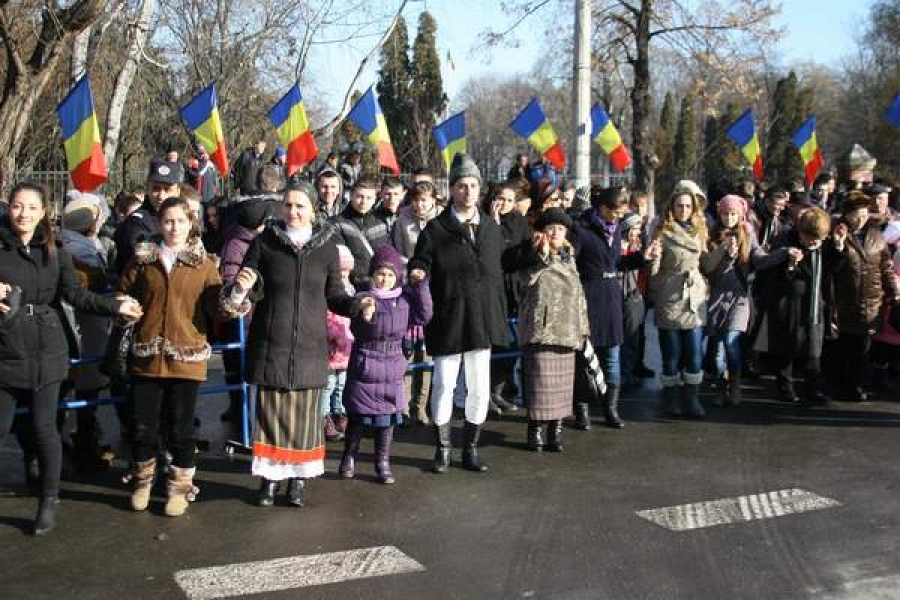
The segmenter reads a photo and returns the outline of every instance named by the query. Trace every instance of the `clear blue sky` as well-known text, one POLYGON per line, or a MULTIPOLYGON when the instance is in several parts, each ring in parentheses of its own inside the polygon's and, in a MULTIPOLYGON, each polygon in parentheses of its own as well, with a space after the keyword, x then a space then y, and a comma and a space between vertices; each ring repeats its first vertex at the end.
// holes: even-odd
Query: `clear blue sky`
MULTIPOLYGON (((419 12, 426 8, 435 16, 438 24, 438 49, 442 64, 445 86, 452 103, 457 90, 470 77, 485 73, 511 74, 529 71, 542 56, 547 20, 555 17, 546 8, 523 23, 515 32, 522 45, 517 48, 478 49, 478 35, 489 25, 500 31, 513 22, 511 18, 502 12, 500 2, 492 0, 419 0, 408 4, 405 15, 408 24, 411 44, 414 37, 419 12), (446 61, 448 50, 456 68, 451 70, 446 61)), ((779 45, 783 62, 812 61, 839 68, 842 58, 852 53, 855 38, 861 30, 871 0, 784 0, 778 23, 787 29, 779 45)), ((376 40, 368 38, 355 43, 319 49, 313 58, 317 86, 330 113, 336 111, 361 59, 376 40)), ((376 80, 377 57, 358 81, 358 88, 365 89, 376 80)), ((561 21, 566 16, 556 16, 561 21)))

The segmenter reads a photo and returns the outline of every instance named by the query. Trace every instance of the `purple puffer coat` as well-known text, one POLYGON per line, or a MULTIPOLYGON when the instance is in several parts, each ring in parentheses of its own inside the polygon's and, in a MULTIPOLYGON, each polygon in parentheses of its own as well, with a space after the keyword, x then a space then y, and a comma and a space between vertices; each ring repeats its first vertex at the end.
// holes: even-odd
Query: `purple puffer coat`
POLYGON ((370 291, 377 301, 377 311, 371 322, 367 322, 360 316, 353 318, 350 326, 355 339, 347 372, 347 379, 343 395, 343 403, 348 415, 374 416, 394 414, 404 409, 407 404, 403 388, 403 378, 409 364, 402 350, 402 340, 409 326, 423 326, 431 319, 433 308, 428 281, 386 292, 370 291))

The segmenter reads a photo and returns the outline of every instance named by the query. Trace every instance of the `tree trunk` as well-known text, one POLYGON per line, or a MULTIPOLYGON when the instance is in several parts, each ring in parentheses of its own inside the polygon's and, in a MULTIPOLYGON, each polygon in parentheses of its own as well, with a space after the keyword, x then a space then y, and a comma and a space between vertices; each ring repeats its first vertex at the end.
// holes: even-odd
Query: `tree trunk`
POLYGON ((631 93, 632 113, 632 144, 634 188, 646 191, 653 202, 653 164, 651 160, 651 150, 647 146, 650 128, 651 112, 650 84, 651 80, 649 56, 650 46, 650 22, 653 11, 652 0, 641 0, 641 7, 635 23, 635 55, 633 63, 634 83, 631 93))
POLYGON ((104 154, 108 165, 114 165, 120 138, 122 116, 129 92, 135 77, 138 67, 143 55, 143 49, 149 34, 151 20, 157 6, 157 0, 143 0, 139 16, 135 23, 131 26, 133 35, 126 59, 117 77, 113 94, 107 114, 105 131, 104 154))

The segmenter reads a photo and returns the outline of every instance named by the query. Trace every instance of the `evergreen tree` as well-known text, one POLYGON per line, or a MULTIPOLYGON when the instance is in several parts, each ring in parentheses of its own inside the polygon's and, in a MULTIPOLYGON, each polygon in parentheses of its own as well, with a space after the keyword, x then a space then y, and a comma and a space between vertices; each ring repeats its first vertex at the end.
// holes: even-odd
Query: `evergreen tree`
POLYGON ((696 119, 694 109, 694 101, 692 97, 687 96, 682 99, 678 124, 676 132, 671 163, 673 164, 673 173, 676 179, 694 179, 696 170, 697 146, 696 119))
POLYGON ((785 184, 790 180, 803 177, 803 169, 798 150, 792 143, 791 138, 799 126, 809 115, 801 112, 799 87, 796 74, 792 70, 788 75, 777 82, 773 102, 773 112, 764 162, 767 176, 770 180, 779 184, 785 184))
POLYGON ((672 160, 674 141, 678 123, 675 108, 675 101, 671 92, 666 92, 660 115, 659 125, 656 136, 655 153, 660 162, 660 167, 656 172, 656 192, 655 196, 657 204, 660 205, 668 199, 676 180, 672 160))
POLYGON ((447 97, 444 92, 440 68, 440 61, 436 47, 436 21, 430 13, 426 11, 420 14, 417 34, 413 47, 413 57, 411 67, 411 97, 413 101, 412 126, 414 135, 414 151, 409 153, 409 159, 417 162, 417 166, 429 166, 438 160, 437 150, 432 137, 432 131, 447 106, 447 97))
POLYGON ((403 168, 404 156, 408 153, 413 101, 411 95, 411 68, 409 58, 409 41, 406 20, 401 16, 391 34, 381 48, 379 76, 376 88, 378 98, 398 160, 403 168))
POLYGON ((740 112, 736 106, 729 103, 720 117, 709 117, 706 122, 704 133, 704 177, 710 200, 733 191, 734 184, 743 177, 752 177, 752 167, 748 165, 740 150, 732 140, 727 137, 726 129, 740 117, 740 112))

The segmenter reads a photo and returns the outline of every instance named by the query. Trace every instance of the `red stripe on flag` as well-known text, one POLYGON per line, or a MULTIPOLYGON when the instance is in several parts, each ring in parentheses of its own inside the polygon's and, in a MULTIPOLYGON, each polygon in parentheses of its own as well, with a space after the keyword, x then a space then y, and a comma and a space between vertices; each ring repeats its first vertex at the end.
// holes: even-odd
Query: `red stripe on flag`
POLYGON ((108 180, 108 172, 105 157, 100 144, 95 143, 91 150, 91 155, 74 168, 70 173, 74 188, 82 192, 92 192, 108 180))
POLYGON ((318 149, 314 138, 311 131, 308 130, 290 142, 287 148, 287 157, 286 159, 287 175, 290 176, 295 172, 313 161, 318 155, 318 149))
POLYGON ((622 172, 631 164, 632 160, 630 155, 625 145, 621 144, 614 150, 610 153, 609 157, 610 163, 613 169, 618 172, 622 172))
POLYGON ((214 152, 210 154, 210 160, 216 167, 221 175, 223 176, 227 175, 229 169, 227 152, 223 141, 219 140, 219 143, 214 152))
POLYGON ((546 160, 557 169, 561 170, 565 167, 566 161, 565 153, 561 145, 558 142, 550 147, 543 155, 546 160))
POLYGON ((762 159, 762 155, 757 155, 753 165, 753 170, 754 178, 758 181, 762 181, 764 177, 764 171, 762 159))
POLYGON ((817 148, 812 159, 805 167, 806 177, 806 182, 807 186, 811 186, 823 164, 823 158, 820 150, 817 148))
POLYGON ((380 165, 391 170, 395 176, 399 176, 400 170, 393 147, 390 143, 380 142, 377 147, 378 161, 380 165))

